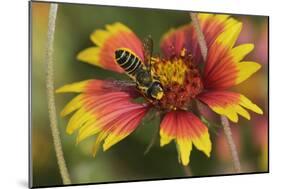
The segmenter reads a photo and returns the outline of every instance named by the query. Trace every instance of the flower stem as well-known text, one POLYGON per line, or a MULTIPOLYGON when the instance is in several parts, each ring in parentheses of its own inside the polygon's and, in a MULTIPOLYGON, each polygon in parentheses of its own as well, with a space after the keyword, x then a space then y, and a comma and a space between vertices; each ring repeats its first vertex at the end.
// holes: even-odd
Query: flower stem
MULTIPOLYGON (((229 121, 228 120, 225 116, 221 116, 221 122, 223 126, 224 132, 225 133, 229 148, 230 148, 232 158, 235 170, 237 173, 241 172, 241 166, 236 147, 233 139, 232 134, 230 127, 229 121)), ((196 13, 190 13, 190 16, 195 29, 195 31, 197 35, 197 39, 200 47, 201 53, 203 57, 204 62, 206 62, 208 51, 208 49, 204 35, 200 26, 198 18, 196 13)))
POLYGON ((51 3, 49 13, 48 31, 47 36, 46 57, 46 85, 47 93, 48 109, 50 122, 51 132, 52 134, 56 157, 57 157, 57 161, 62 179, 64 185, 67 184, 71 184, 71 182, 68 171, 63 154, 61 142, 59 130, 57 125, 56 110, 55 106, 54 87, 54 81, 53 76, 54 78, 53 57, 53 45, 54 41, 55 25, 58 6, 59 5, 51 3))
POLYGON ((200 27, 199 21, 197 17, 197 14, 191 12, 190 15, 191 19, 195 29, 196 35, 197 33, 197 38, 201 52, 202 56, 203 56, 203 60, 206 61, 207 57, 208 50, 204 35, 201 29, 201 25, 200 27))
POLYGON ((225 116, 221 116, 221 122, 223 126, 224 132, 225 133, 229 148, 230 148, 230 150, 233 162, 235 171, 238 173, 242 172, 241 171, 241 166, 240 161, 238 155, 238 153, 236 149, 236 146, 233 139, 232 134, 230 127, 229 121, 228 120, 225 116))
POLYGON ((183 166, 184 171, 185 175, 185 176, 192 177, 193 175, 193 174, 190 167, 188 166, 183 166))

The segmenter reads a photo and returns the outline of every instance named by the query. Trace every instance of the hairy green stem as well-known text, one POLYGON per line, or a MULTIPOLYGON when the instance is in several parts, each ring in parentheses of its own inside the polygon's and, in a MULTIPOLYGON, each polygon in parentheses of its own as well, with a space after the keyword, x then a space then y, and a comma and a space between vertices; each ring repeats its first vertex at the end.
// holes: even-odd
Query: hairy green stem
POLYGON ((207 57, 208 50, 205 38, 200 25, 198 18, 196 13, 192 13, 191 11, 190 15, 191 19, 197 35, 197 38, 201 52, 201 53, 203 57, 204 61, 206 61, 207 57))
POLYGON ((232 134, 230 127, 230 124, 228 120, 225 116, 221 116, 221 122, 223 126, 224 132, 225 133, 228 144, 231 154, 235 171, 238 173, 242 172, 241 171, 241 166, 237 150, 236 151, 236 146, 233 139, 232 134))
MULTIPOLYGON (((227 141, 231 154, 235 171, 238 173, 241 172, 241 166, 238 154, 232 135, 231 128, 230 130, 230 125, 228 120, 225 116, 221 116, 221 121, 227 141)), ((196 13, 190 13, 190 16, 196 32, 197 36, 198 43, 200 47, 201 53, 203 57, 204 62, 206 62, 208 51, 208 49, 204 35, 200 26, 200 24, 196 13)))
POLYGON ((53 53, 53 49, 54 37, 56 20, 58 5, 53 3, 50 6, 49 14, 48 31, 47 36, 46 57, 46 84, 47 94, 48 108, 50 123, 51 130, 57 161, 62 179, 64 185, 68 184, 72 184, 69 176, 68 169, 67 169, 62 148, 59 130, 57 124, 56 110, 55 105, 54 86, 54 82, 53 53))

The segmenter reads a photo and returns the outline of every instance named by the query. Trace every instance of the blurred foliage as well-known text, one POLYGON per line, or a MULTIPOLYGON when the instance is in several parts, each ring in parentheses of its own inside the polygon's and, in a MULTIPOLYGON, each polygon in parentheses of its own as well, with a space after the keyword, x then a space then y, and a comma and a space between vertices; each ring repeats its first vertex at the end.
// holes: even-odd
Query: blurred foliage
MULTIPOLYGON (((191 22, 187 12, 181 11, 115 7, 66 4, 59 5, 55 37, 55 55, 54 59, 55 69, 55 86, 59 87, 65 84, 92 78, 109 78, 128 79, 126 77, 77 61, 76 56, 78 52, 92 45, 88 37, 95 29, 104 28, 104 25, 118 21, 124 23, 134 30, 141 39, 150 34, 154 41, 154 53, 159 55, 159 41, 162 35, 173 27, 177 27, 191 22)), ((131 135, 116 145, 105 153, 99 152, 96 158, 92 159, 91 150, 94 136, 79 145, 75 145, 75 135, 70 136, 65 133, 65 128, 68 118, 64 119, 58 117, 58 123, 60 127, 63 149, 73 183, 87 183, 167 178, 184 177, 186 173, 177 160, 177 153, 174 144, 170 144, 166 147, 160 148, 158 139, 147 155, 143 155, 153 136, 158 121, 146 121, 131 135)), ((267 28, 268 21, 266 17, 252 16, 242 16, 234 15, 238 19, 244 22, 244 27, 238 43, 247 42, 253 42, 257 48, 247 58, 261 63, 263 67, 260 71, 242 84, 233 89, 240 91, 262 107, 265 112, 263 116, 251 114, 253 119, 249 121, 241 118, 238 126, 232 126, 235 141, 237 145, 244 172, 267 171, 267 146, 268 111, 268 95, 267 28), (260 119, 264 124, 260 126, 260 119), (258 140, 254 138, 263 138, 258 140)), ((33 181, 34 186, 43 186, 58 185, 62 184, 55 157, 49 125, 46 98, 45 83, 44 50, 46 43, 46 38, 49 4, 32 2, 32 159, 33 181)), ((216 127, 215 132, 211 132, 213 147, 211 158, 209 159, 197 150, 192 150, 190 168, 195 176, 202 175, 233 173, 231 158, 221 129, 216 127)), ((56 95, 57 110, 60 111, 63 107, 74 95, 70 94, 56 95)), ((219 123, 213 113, 208 113, 210 119, 219 123)))

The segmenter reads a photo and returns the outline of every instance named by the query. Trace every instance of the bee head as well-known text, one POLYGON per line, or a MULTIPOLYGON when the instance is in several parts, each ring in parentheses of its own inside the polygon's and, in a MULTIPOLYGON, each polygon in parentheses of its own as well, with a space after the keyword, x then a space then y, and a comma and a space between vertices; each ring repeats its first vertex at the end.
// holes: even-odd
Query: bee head
POLYGON ((159 82, 153 82, 153 84, 151 86, 148 90, 148 95, 152 97, 154 99, 158 100, 162 99, 163 95, 164 97, 164 92, 163 88, 159 82))

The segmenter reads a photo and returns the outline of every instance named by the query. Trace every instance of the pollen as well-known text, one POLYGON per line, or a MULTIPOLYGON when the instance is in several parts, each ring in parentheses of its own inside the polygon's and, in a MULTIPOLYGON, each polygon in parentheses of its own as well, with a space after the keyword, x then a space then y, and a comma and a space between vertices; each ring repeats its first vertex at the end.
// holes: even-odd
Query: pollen
POLYGON ((154 61, 152 68, 153 73, 158 76, 163 86, 164 85, 168 85, 173 83, 177 83, 181 85, 184 83, 185 78, 186 74, 189 70, 189 68, 182 59, 174 60, 166 60, 154 59, 155 63, 154 61))
POLYGON ((156 102, 154 104, 162 109, 167 110, 175 110, 179 109, 186 110, 190 107, 192 101, 203 89, 203 85, 200 74, 199 68, 193 63, 191 55, 186 54, 183 50, 180 57, 176 57, 172 59, 154 58, 152 60, 152 70, 153 74, 157 76, 162 85, 164 90, 164 94, 162 98, 156 102))

